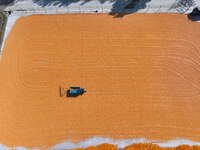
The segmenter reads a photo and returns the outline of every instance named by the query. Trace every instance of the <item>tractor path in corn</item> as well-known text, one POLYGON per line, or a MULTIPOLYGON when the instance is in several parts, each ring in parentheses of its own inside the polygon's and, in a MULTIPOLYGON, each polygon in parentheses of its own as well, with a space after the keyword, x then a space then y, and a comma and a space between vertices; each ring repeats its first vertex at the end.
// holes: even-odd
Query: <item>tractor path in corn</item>
POLYGON ((19 18, 16 23, 5 43, 0 63, 0 142, 9 146, 40 147, 49 147, 65 140, 70 140, 77 142, 94 136, 107 137, 115 139, 144 138, 163 141, 178 138, 200 141, 200 35, 200 23, 190 22, 186 15, 170 14, 133 14, 118 18, 105 14, 72 14, 70 15, 39 15, 19 18), (73 98, 60 97, 59 86, 66 88, 70 86, 79 86, 85 88, 87 92, 81 96, 73 98))

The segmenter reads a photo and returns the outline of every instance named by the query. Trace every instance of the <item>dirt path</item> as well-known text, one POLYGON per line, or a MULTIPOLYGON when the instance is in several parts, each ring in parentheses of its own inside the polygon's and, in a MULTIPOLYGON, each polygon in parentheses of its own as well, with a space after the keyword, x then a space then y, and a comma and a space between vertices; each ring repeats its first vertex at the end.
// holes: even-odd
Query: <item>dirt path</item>
POLYGON ((38 16, 24 17, 17 21, 6 42, 0 64, 0 142, 10 146, 22 146, 31 147, 50 146, 68 139, 79 141, 94 136, 112 137, 117 139, 142 137, 154 140, 167 140, 177 138, 184 138, 200 142, 200 48, 200 28, 199 24, 188 21, 186 16, 159 14, 145 15, 139 14, 126 16, 122 19, 115 19, 111 16, 104 14, 100 15, 78 15, 38 16), (72 99, 59 96, 59 85, 64 86, 71 86, 75 85, 83 87, 88 91, 83 96, 72 99))

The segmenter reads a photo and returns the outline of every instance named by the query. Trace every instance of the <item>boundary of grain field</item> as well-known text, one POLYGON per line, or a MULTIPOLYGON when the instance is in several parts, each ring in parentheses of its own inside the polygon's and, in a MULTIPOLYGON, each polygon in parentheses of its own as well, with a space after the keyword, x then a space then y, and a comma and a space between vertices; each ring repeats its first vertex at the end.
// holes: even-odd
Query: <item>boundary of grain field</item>
POLYGON ((1 56, 1 51, 4 38, 5 31, 7 23, 8 16, 7 18, 6 12, 2 12, 1 10, 0 14, 0 18, 4 18, 1 20, 0 21, 0 54, 1 56))
POLYGON ((120 139, 118 140, 110 138, 96 137, 91 137, 91 138, 83 140, 78 143, 74 143, 69 140, 70 141, 64 141, 53 146, 51 149, 65 149, 66 147, 70 149, 82 148, 86 148, 92 146, 97 146, 103 144, 108 144, 115 145, 118 149, 122 149, 133 144, 137 144, 141 143, 146 144, 150 143, 155 144, 163 148, 169 147, 167 148, 173 148, 181 145, 196 146, 200 146, 200 142, 196 142, 191 140, 179 138, 166 141, 153 140, 149 140, 145 138, 129 139, 120 139))
POLYGON ((153 144, 155 148, 151 150, 193 150, 194 146, 196 150, 200 150, 200 142, 190 141, 192 140, 183 139, 179 138, 167 141, 152 140, 144 139, 146 138, 130 139, 125 139, 115 140, 110 138, 96 137, 91 137, 91 138, 83 140, 77 143, 74 143, 69 140, 65 141, 62 142, 50 147, 32 147, 30 148, 22 146, 10 147, 6 145, 2 144, 0 144, 0 149, 8 149, 25 150, 32 149, 30 150, 37 149, 48 149, 52 150, 65 149, 70 150, 72 149, 83 150, 87 148, 95 148, 99 150, 105 150, 105 148, 109 150, 110 145, 111 147, 120 150, 127 150, 139 145, 140 146, 144 148, 145 146, 150 145, 150 148, 153 144), (181 147, 183 149, 178 149, 181 147))

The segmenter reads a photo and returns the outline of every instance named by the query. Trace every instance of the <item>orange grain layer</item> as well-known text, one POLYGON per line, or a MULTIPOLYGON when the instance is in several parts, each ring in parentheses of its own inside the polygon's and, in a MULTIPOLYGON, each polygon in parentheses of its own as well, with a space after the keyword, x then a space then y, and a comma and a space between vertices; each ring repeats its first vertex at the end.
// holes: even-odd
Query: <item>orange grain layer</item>
MULTIPOLYGON (((153 144, 146 144, 140 143, 138 144, 134 144, 126 147, 122 150, 200 150, 200 146, 195 146, 181 145, 177 147, 173 148, 164 148, 157 146, 159 145, 153 144)), ((119 149, 114 145, 110 144, 100 144, 102 145, 92 146, 87 148, 83 148, 75 149, 76 150, 115 150, 119 149)))
POLYGON ((10 146, 41 147, 48 147, 66 140, 77 142, 94 136, 107 137, 115 139, 122 139, 145 138, 152 140, 169 140, 177 138, 182 138, 196 141, 200 141, 200 27, 199 23, 190 22, 185 15, 165 14, 136 14, 128 15, 123 18, 114 18, 106 14, 96 15, 85 15, 47 15, 23 17, 18 20, 6 41, 0 64, 0 143, 10 146), (64 87, 75 86, 80 86, 85 88, 87 92, 82 96, 75 98, 59 97, 59 85, 64 87))

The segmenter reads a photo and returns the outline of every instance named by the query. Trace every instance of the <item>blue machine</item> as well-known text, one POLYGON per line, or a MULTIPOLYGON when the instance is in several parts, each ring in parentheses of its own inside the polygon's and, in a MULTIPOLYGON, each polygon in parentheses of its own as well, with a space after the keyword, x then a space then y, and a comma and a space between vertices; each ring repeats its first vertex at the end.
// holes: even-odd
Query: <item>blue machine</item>
POLYGON ((70 87, 67 93, 67 97, 75 97, 81 95, 85 92, 84 88, 78 87, 70 87))

